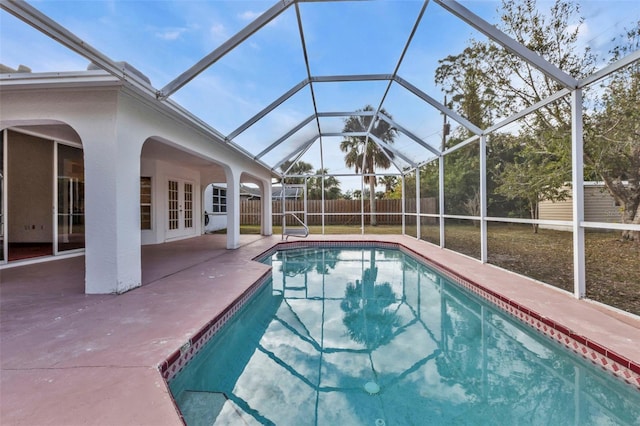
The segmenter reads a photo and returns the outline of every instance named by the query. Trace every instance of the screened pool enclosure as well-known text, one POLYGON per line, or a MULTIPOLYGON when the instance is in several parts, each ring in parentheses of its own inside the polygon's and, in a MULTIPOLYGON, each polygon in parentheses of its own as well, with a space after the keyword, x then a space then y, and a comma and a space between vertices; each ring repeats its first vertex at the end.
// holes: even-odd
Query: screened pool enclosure
MULTIPOLYGON (((626 2, 586 2, 578 11, 569 3, 542 1, 536 3, 480 1, 370 1, 142 2, 74 2, 79 19, 57 7, 61 2, 28 3, 2 0, 3 61, 20 59, 36 73, 61 73, 81 70, 79 64, 106 71, 146 101, 173 109, 214 144, 231 147, 270 171, 274 183, 273 225, 308 226, 312 233, 402 233, 557 286, 584 298, 597 276, 591 274, 599 260, 586 253, 597 252, 603 259, 616 254, 600 250, 603 238, 631 240, 640 234, 640 110, 640 11, 626 2), (48 57, 39 59, 30 54, 21 59, 14 42, 35 29, 39 45, 46 46, 48 57), (598 217, 584 190, 586 182, 603 182, 602 194, 610 194, 611 202, 598 217), (556 276, 540 273, 538 255, 551 253, 556 276), (303 188, 301 194, 286 201, 287 186, 303 188), (613 21, 602 24, 605 6, 613 21)), ((638 248, 629 242, 630 262, 637 264, 638 248)), ((613 280, 627 289, 626 280, 635 280, 623 274, 613 280)), ((630 289, 626 297, 638 298, 637 290, 630 289)))

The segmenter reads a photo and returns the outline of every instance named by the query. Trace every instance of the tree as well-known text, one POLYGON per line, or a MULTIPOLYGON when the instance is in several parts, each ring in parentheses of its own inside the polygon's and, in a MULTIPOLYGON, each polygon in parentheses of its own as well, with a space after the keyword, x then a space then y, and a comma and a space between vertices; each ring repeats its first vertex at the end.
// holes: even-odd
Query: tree
MULTIPOLYGON (((612 76, 603 87, 604 91, 597 105, 598 110, 591 117, 585 117, 586 132, 584 156, 586 171, 595 173, 604 183, 607 189, 620 207, 622 223, 640 224, 640 62, 636 62, 612 76)), ((640 20, 635 28, 626 32, 624 44, 618 46, 612 50, 612 61, 616 61, 627 54, 640 49, 640 20)), ((623 238, 640 242, 640 231, 623 231, 623 238)))
POLYGON ((310 174, 313 169, 313 165, 309 163, 302 161, 298 161, 294 164, 290 161, 285 161, 280 168, 283 173, 287 173, 287 176, 283 176, 283 184, 304 184, 305 178, 299 176, 299 175, 306 175, 310 174), (298 175, 298 176, 294 177, 288 175, 298 175))
MULTIPOLYGON (((363 173, 364 177, 364 182, 369 184, 369 194, 374 195, 377 180, 374 175, 377 168, 388 169, 391 165, 391 160, 394 156, 392 152, 382 148, 371 138, 364 136, 345 136, 340 145, 341 151, 346 153, 345 158, 345 163, 348 168, 354 167, 356 173, 363 173)), ((397 134, 396 129, 390 126, 385 120, 377 119, 372 123, 374 116, 370 115, 354 115, 346 119, 343 132, 370 132, 384 142, 392 145, 397 134)), ((376 205, 375 196, 369 196, 371 217, 370 222, 372 226, 377 225, 376 216, 376 205)), ((367 112, 375 111, 372 106, 368 105, 358 111, 367 112)), ((385 110, 381 108, 380 113, 392 118, 385 110)))
POLYGON ((354 282, 348 282, 345 291, 345 295, 339 306, 345 313, 343 323, 347 329, 348 336, 355 342, 362 344, 365 348, 372 350, 389 342, 394 336, 394 330, 398 327, 400 320, 396 310, 390 309, 397 299, 390 282, 377 283, 377 277, 378 269, 376 265, 375 250, 369 250, 370 258, 370 266, 362 271, 362 279, 354 282))
MULTIPOLYGON (((482 74, 484 55, 486 48, 478 43, 472 41, 472 46, 465 49, 461 54, 449 56, 439 61, 439 66, 435 72, 435 82, 442 87, 447 95, 452 95, 451 101, 446 103, 449 108, 455 106, 457 111, 472 123, 481 128, 485 127, 493 121, 495 108, 496 95, 488 80, 482 74)), ((459 142, 471 136, 471 132, 461 127, 460 133, 456 136, 459 142)))
POLYGON ((385 189, 384 193, 382 198, 392 198, 399 180, 397 176, 389 175, 388 176, 384 176, 379 179, 380 184, 384 185, 385 189))
MULTIPOLYGON (((544 135, 529 134, 510 139, 512 143, 517 144, 516 154, 512 160, 504 165, 499 176, 500 185, 495 189, 496 193, 504 196, 510 200, 522 200, 526 201, 531 219, 539 219, 539 205, 542 200, 562 201, 568 196, 568 190, 564 185, 570 178, 570 170, 563 169, 557 167, 558 160, 552 152, 539 151, 531 141, 532 138, 544 137, 544 135)), ((538 232, 538 224, 533 224, 534 233, 538 232)))
POLYGON ((322 199, 323 183, 324 180, 324 199, 329 200, 334 200, 342 197, 339 180, 334 176, 327 176, 329 170, 325 169, 319 169, 315 172, 315 176, 309 178, 307 183, 308 195, 308 199, 314 200, 318 200, 322 199))
MULTIPOLYGON (((464 99, 467 106, 466 117, 478 125, 477 117, 483 122, 498 117, 508 117, 559 91, 563 88, 559 82, 539 71, 529 63, 490 41, 482 42, 471 40, 470 45, 461 54, 450 56, 440 61, 436 74, 436 83, 444 87, 446 92, 459 97, 457 103, 464 99), (494 115, 489 116, 484 110, 490 105, 494 115)), ((591 74, 595 68, 596 59, 589 48, 578 49, 578 36, 583 18, 579 16, 580 9, 576 3, 566 0, 556 0, 546 15, 538 6, 536 0, 503 0, 500 9, 500 23, 498 28, 508 34, 521 44, 533 51, 575 78, 581 78, 591 74), (577 21, 579 25, 570 25, 577 21)), ((561 102, 548 104, 535 114, 539 119, 550 125, 567 122, 570 114, 570 102, 566 99, 561 102)))
MULTIPOLYGON (((482 129, 497 118, 510 116, 559 91, 562 87, 560 83, 536 69, 530 64, 492 42, 480 42, 472 40, 469 47, 460 54, 441 59, 436 75, 436 82, 452 95, 455 108, 482 129), (486 109, 492 109, 495 113, 487 114, 486 109)), ((560 189, 571 177, 571 105, 566 97, 542 107, 517 122, 520 126, 516 141, 495 147, 491 153, 500 155, 505 152, 507 159, 490 158, 488 168, 492 183, 497 184, 492 196, 504 196, 515 202, 518 198, 528 203, 532 218, 537 218, 538 201, 560 199, 564 195, 560 189)), ((580 50, 577 43, 580 25, 570 26, 569 22, 582 22, 577 4, 566 0, 556 0, 547 14, 540 11, 535 0, 510 1, 502 0, 499 29, 507 33, 520 43, 577 79, 590 74, 594 71, 595 58, 588 48, 580 50)), ((487 144, 490 150, 492 144, 506 142, 505 135, 492 135, 487 144)))

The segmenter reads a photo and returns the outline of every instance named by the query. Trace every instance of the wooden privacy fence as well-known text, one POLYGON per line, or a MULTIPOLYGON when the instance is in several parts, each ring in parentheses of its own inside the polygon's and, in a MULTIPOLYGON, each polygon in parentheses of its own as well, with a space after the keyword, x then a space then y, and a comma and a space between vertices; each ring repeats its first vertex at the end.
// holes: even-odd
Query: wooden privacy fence
MULTIPOLYGON (((360 225, 362 204, 361 200, 325 200, 324 219, 325 225, 360 225)), ((402 225, 402 199, 385 199, 376 201, 376 217, 378 225, 402 225)), ((240 208, 240 225, 260 225, 261 215, 261 200, 242 200, 240 208)), ((307 200, 307 225, 322 225, 322 200, 307 200)), ((281 226, 282 200, 275 200, 272 202, 273 226, 281 226)), ((422 198, 421 203, 421 213, 436 213, 437 202, 435 198, 422 198)), ((304 211, 304 202, 301 200, 286 200, 286 211, 304 211)), ((406 214, 416 213, 416 199, 405 200, 406 214)), ((369 224, 370 216, 370 207, 369 200, 364 201, 365 222, 369 224)))

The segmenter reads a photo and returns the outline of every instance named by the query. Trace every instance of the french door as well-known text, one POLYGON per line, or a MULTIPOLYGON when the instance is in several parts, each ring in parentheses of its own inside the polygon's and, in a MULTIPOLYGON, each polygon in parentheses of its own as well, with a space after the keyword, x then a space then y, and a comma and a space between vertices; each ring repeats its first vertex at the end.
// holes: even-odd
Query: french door
POLYGON ((167 239, 189 236, 195 234, 194 221, 194 183, 189 181, 177 179, 169 179, 167 182, 167 239))

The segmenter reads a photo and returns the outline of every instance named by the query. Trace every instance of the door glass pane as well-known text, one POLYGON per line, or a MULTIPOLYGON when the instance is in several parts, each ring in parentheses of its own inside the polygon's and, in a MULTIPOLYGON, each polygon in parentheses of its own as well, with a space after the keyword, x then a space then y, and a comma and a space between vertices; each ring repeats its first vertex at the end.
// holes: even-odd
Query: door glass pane
POLYGON ((58 211, 57 218, 58 240, 58 251, 72 250, 85 247, 85 205, 83 153, 81 149, 65 145, 57 144, 58 154, 58 211))
POLYGON ((193 227, 193 184, 189 183, 184 183, 184 227, 185 229, 193 227))
POLYGON ((173 230, 178 229, 179 225, 179 199, 178 182, 170 180, 168 182, 168 222, 169 230, 173 230))

